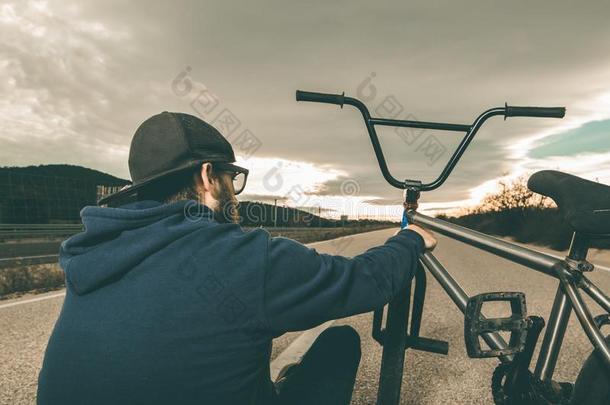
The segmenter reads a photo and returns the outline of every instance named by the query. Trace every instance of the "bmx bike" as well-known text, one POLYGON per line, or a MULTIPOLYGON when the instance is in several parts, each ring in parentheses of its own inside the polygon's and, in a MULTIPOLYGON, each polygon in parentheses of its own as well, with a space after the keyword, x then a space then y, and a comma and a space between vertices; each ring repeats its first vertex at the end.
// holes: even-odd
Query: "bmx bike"
POLYGON ((494 116, 564 118, 564 107, 522 107, 508 106, 492 108, 480 114, 471 125, 378 118, 372 117, 364 103, 357 99, 340 94, 325 94, 297 90, 295 100, 353 106, 362 114, 382 175, 389 184, 405 192, 405 221, 425 226, 436 232, 557 279, 558 285, 534 369, 529 369, 538 339, 545 326, 545 320, 541 317, 526 314, 526 296, 520 292, 491 292, 469 296, 431 251, 420 255, 419 267, 409 285, 388 304, 384 329, 382 325, 385 307, 374 311, 372 336, 383 348, 377 399, 377 405, 395 405, 399 403, 406 348, 441 354, 448 354, 448 342, 419 336, 426 290, 426 274, 430 273, 464 315, 464 337, 467 354, 472 358, 496 357, 500 362, 490 381, 495 404, 610 404, 610 336, 604 338, 600 328, 610 323, 610 298, 585 276, 595 268, 586 258, 592 240, 610 237, 610 187, 561 172, 548 170, 537 172, 529 178, 528 187, 533 191, 553 199, 574 232, 567 257, 561 259, 417 212, 418 200, 422 192, 436 189, 444 183, 485 121, 494 116), (411 179, 399 180, 390 173, 376 131, 375 126, 404 127, 459 132, 465 134, 438 177, 434 181, 426 183, 411 179), (573 311, 593 347, 593 351, 585 362, 575 383, 558 383, 552 379, 570 315, 573 311), (490 319, 482 313, 483 304, 492 302, 510 303, 511 316, 490 319), (605 312, 594 317, 582 296, 582 290, 605 312), (501 333, 511 335, 507 343, 501 333), (481 346, 482 340, 488 347, 481 346))

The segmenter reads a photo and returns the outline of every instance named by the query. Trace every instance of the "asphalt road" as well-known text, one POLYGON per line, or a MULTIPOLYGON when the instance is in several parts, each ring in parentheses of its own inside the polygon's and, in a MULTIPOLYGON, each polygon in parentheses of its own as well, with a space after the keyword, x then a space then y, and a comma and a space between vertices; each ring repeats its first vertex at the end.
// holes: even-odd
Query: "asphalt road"
MULTIPOLYGON (((466 356, 463 340, 463 316, 433 279, 429 276, 428 289, 421 332, 422 336, 449 340, 450 351, 448 356, 407 351, 401 404, 492 404, 489 385, 491 373, 496 363, 494 359, 474 360, 466 356)), ((36 382, 46 343, 62 304, 62 296, 15 305, 21 301, 58 294, 53 292, 44 295, 23 297, 9 301, 0 301, 0 404, 30 404, 35 402, 36 382)), ((440 261, 446 266, 469 294, 492 291, 522 291, 526 293, 529 314, 548 316, 557 284, 553 279, 440 236, 439 245, 435 252, 440 261)), ((370 336, 372 313, 339 320, 334 324, 350 324, 358 330, 362 339, 362 358, 352 402, 358 405, 375 403, 381 356, 381 348, 370 336)), ((574 380, 583 361, 590 352, 590 345, 573 315, 566 335, 556 374, 559 380, 574 380)), ((349 256, 357 254, 372 246, 383 243, 395 230, 387 229, 312 244, 318 251, 349 256)), ((273 358, 284 351, 300 333, 291 333, 274 340, 273 358)), ((601 288, 610 292, 610 272, 599 270, 589 276, 601 288)), ((601 311, 593 306, 595 315, 601 311)))

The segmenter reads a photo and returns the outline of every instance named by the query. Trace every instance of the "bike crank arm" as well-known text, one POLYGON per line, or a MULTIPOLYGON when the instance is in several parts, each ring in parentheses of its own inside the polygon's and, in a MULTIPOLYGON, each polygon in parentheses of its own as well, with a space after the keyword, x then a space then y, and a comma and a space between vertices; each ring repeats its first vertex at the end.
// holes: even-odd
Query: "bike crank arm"
MULTIPOLYGON (((423 265, 434 277, 460 310, 465 314, 469 298, 470 298, 457 282, 431 252, 425 252, 420 258, 423 265)), ((480 336, 490 348, 496 350, 506 350, 509 346, 502 336, 496 332, 486 332, 480 336)), ((500 354, 499 359, 503 362, 507 362, 512 361, 513 357, 511 354, 500 354)))

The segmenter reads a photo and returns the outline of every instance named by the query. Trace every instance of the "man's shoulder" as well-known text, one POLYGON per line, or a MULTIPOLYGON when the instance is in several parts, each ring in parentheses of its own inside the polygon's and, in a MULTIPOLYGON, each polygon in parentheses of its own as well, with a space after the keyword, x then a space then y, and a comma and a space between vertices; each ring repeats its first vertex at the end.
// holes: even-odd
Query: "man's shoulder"
POLYGON ((264 228, 260 227, 256 227, 250 228, 246 227, 236 224, 228 224, 231 226, 230 231, 234 235, 239 237, 250 238, 254 239, 255 238, 267 239, 271 237, 270 232, 264 228))
POLYGON ((271 237, 270 232, 261 227, 251 228, 244 227, 238 224, 216 224, 202 232, 202 236, 206 238, 212 234, 218 238, 227 242, 233 242, 239 244, 249 244, 266 245, 271 237))

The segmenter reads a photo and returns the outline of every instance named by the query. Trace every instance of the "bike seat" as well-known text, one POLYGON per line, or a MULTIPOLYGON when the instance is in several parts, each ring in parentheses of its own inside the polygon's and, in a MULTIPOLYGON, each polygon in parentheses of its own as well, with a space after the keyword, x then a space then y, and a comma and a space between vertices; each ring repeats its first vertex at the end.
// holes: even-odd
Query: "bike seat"
POLYGON ((551 170, 545 170, 534 173, 528 180, 528 188, 532 191, 551 198, 556 204, 572 228, 576 231, 591 234, 610 234, 610 186, 588 180, 562 172, 551 170))

